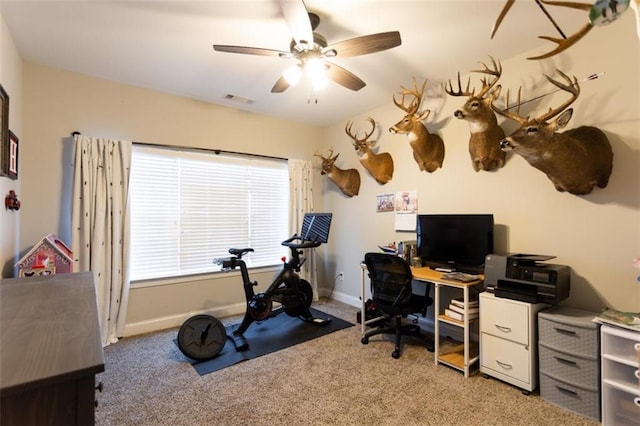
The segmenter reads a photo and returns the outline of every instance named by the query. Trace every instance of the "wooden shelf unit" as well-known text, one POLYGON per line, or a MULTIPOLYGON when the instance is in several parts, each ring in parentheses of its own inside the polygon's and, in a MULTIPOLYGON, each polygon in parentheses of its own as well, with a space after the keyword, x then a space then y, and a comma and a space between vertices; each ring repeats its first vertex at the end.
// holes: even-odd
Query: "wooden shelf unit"
POLYGON ((478 320, 479 318, 467 319, 469 314, 470 289, 483 286, 483 277, 479 275, 479 279, 471 282, 462 282, 444 279, 442 277, 443 273, 431 269, 426 267, 420 268, 412 268, 414 279, 434 284, 434 357, 436 365, 441 363, 462 371, 465 377, 469 376, 472 365, 478 362, 479 358, 478 344, 470 342, 470 324, 478 320), (461 321, 448 317, 441 313, 440 307, 441 291, 442 286, 461 290, 463 299, 463 308, 465 312, 464 316, 465 320, 461 321), (440 342, 440 323, 446 323, 463 329, 463 342, 454 350, 442 349, 440 342))

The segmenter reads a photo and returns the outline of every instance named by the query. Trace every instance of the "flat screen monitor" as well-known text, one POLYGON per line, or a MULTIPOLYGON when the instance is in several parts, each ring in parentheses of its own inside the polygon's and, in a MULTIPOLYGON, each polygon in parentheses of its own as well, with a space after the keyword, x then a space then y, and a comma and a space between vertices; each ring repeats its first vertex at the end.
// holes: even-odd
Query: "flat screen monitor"
POLYGON ((332 218, 332 213, 305 213, 300 236, 305 241, 316 241, 322 243, 327 243, 328 241, 329 232, 332 218))
POLYGON ((493 253, 494 218, 492 214, 423 214, 417 216, 417 224, 416 228, 418 252, 424 265, 433 268, 446 268, 468 273, 478 274, 483 273, 486 254, 493 253))

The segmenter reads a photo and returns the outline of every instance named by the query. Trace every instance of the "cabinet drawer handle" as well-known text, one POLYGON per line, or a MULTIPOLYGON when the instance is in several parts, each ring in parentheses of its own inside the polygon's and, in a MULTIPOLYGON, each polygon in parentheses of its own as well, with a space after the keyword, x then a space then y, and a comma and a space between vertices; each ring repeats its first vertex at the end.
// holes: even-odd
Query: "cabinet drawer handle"
POLYGON ((556 384, 556 388, 560 391, 577 397, 578 393, 572 390, 561 387, 557 385, 556 384))
POLYGON ((634 348, 636 352, 640 352, 640 343, 636 343, 634 346, 634 348))
POLYGON ((634 404, 639 407, 640 407, 640 397, 636 397, 635 399, 634 397, 634 404))
POLYGON ((500 360, 496 360, 496 363, 500 366, 505 369, 511 370, 513 368, 511 364, 499 361, 500 360))
POLYGON ((640 380, 640 370, 635 370, 634 374, 636 378, 640 380))
POLYGON ((563 358, 556 356, 553 357, 558 361, 558 362, 575 366, 578 364, 575 361, 563 358))
POLYGON ((564 329, 556 327, 554 327, 555 330, 560 333, 567 334, 575 335, 576 333, 575 331, 571 330, 564 329))
POLYGON ((511 328, 509 327, 503 326, 496 324, 494 324, 495 327, 501 331, 506 332, 511 332, 511 328))

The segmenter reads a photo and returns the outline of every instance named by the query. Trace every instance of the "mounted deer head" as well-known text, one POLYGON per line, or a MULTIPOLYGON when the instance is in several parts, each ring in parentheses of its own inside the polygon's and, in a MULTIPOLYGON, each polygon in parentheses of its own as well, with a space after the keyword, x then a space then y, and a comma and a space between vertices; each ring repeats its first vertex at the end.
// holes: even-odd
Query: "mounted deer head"
POLYGON ((424 125, 422 121, 426 119, 430 113, 430 110, 426 110, 420 113, 418 112, 421 106, 427 80, 425 80, 419 91, 414 77, 413 82, 414 90, 409 90, 402 86, 400 94, 402 95, 401 102, 397 101, 394 94, 393 99, 395 105, 407 114, 402 119, 388 130, 392 133, 408 134, 409 143, 413 151, 414 160, 418 163, 420 171, 426 171, 430 173, 442 166, 445 152, 443 140, 436 134, 431 134, 424 125), (408 95, 412 97, 407 105, 405 105, 405 97, 408 95))
POLYGON ((491 70, 485 63, 481 63, 485 69, 472 71, 492 76, 491 80, 485 77, 481 78, 482 88, 479 93, 475 95, 475 89, 469 90, 470 77, 467 82, 466 89, 462 90, 459 71, 458 75, 458 90, 454 92, 451 81, 448 82, 448 88, 445 84, 445 92, 452 96, 464 96, 469 97, 462 107, 454 112, 455 117, 468 121, 470 130, 469 149, 473 167, 476 172, 481 170, 490 171, 504 166, 506 153, 500 149, 500 142, 505 136, 504 132, 497 122, 496 116, 491 108, 492 98, 491 91, 501 76, 502 68, 500 63, 491 58, 493 67, 491 70))
MULTIPOLYGON (((519 123, 520 127, 499 144, 504 151, 512 151, 520 155, 534 167, 545 173, 558 191, 580 195, 590 193, 595 185, 601 188, 606 187, 612 170, 613 153, 609 142, 605 134, 595 127, 583 126, 560 133, 556 131, 564 128, 572 117, 573 109, 565 109, 576 100, 581 90, 575 76, 573 80, 561 71, 557 70, 566 82, 566 85, 546 75, 547 80, 562 90, 571 94, 570 98, 561 105, 536 118, 531 119, 519 115, 519 106, 514 113, 509 111, 509 91, 506 96, 506 108, 502 110, 491 104, 495 112, 519 123), (547 121, 557 116, 551 123, 547 121)), ((520 105, 520 91, 519 89, 517 105, 520 105)), ((499 85, 495 97, 499 96, 500 87, 499 85)))
POLYGON ((394 168, 393 159, 389 153, 384 153, 376 154, 371 149, 376 142, 368 140, 376 129, 376 122, 370 117, 367 117, 372 127, 370 132, 365 134, 364 138, 359 138, 357 134, 352 134, 352 122, 348 121, 345 128, 345 132, 352 140, 354 146, 360 157, 360 162, 369 173, 379 184, 385 184, 392 179, 394 168))
POLYGON ((331 147, 327 157, 322 156, 318 151, 313 155, 322 158, 322 166, 321 174, 324 175, 326 174, 329 178, 346 196, 351 197, 358 194, 361 180, 359 172, 355 169, 349 169, 343 170, 334 165, 335 162, 339 155, 340 154, 333 155, 333 150, 331 147))

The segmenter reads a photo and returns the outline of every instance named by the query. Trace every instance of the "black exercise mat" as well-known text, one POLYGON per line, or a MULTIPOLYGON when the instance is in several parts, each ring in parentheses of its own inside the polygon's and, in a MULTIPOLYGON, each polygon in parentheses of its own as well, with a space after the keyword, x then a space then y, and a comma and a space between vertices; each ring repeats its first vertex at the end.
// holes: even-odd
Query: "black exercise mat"
MULTIPOLYGON (((312 308, 309 309, 314 317, 325 319, 331 319, 331 322, 323 326, 314 325, 306 322, 297 317, 292 317, 283 313, 259 323, 255 322, 251 324, 244 334, 249 346, 248 350, 240 352, 236 351, 232 341, 228 338, 224 347, 216 358, 205 361, 197 361, 191 360, 192 365, 201 376, 222 369, 240 362, 255 358, 273 352, 353 326, 354 324, 312 308)), ((239 325, 239 323, 227 327, 227 334, 231 334, 239 325)))

